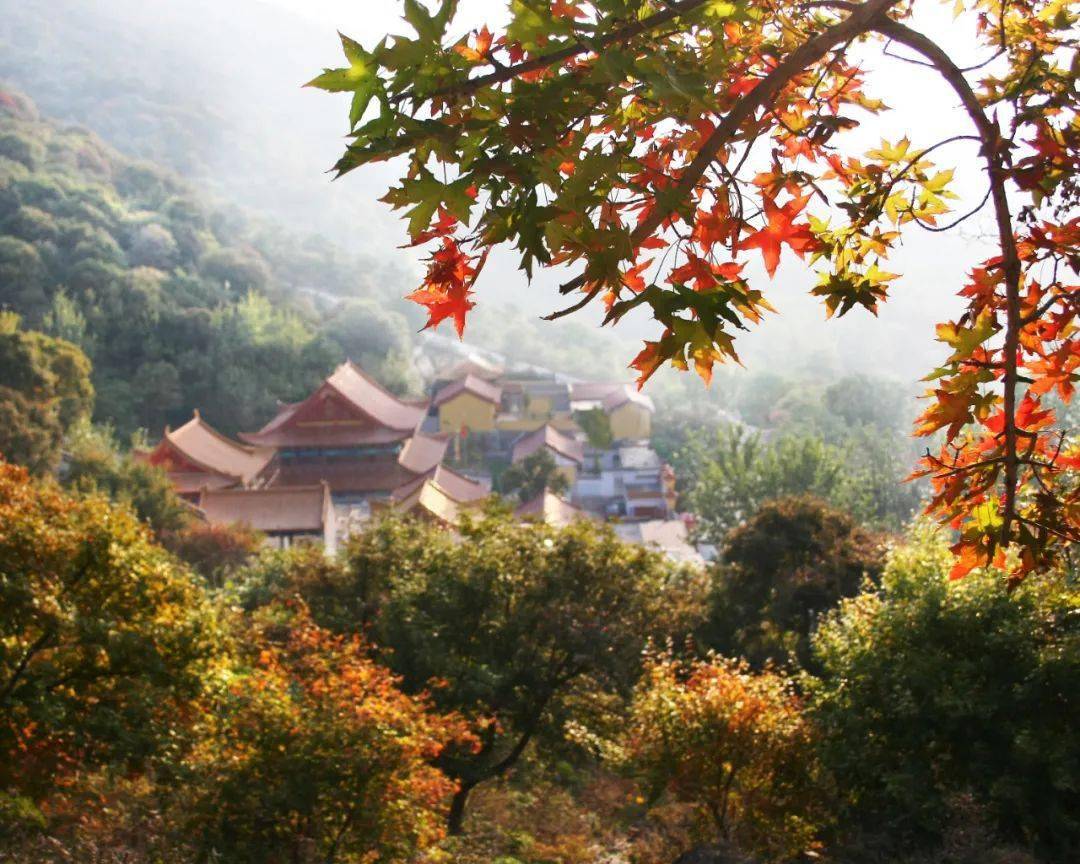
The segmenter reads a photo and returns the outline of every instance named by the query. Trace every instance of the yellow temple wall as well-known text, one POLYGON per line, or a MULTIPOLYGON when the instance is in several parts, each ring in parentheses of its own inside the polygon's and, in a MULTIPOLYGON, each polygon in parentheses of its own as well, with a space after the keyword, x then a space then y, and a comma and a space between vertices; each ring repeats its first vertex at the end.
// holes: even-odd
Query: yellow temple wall
POLYGON ((626 402, 610 413, 609 418, 612 435, 615 440, 634 439, 646 439, 651 437, 651 413, 645 408, 632 402, 626 402))
POLYGON ((492 431, 495 427, 496 405, 465 391, 439 406, 439 421, 440 431, 455 435, 463 427, 473 431, 492 431))

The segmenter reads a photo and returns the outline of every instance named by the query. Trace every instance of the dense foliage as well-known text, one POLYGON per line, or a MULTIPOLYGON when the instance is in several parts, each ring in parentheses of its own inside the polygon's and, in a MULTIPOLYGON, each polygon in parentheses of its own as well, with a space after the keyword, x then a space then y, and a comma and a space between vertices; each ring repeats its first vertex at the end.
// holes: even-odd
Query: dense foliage
POLYGON ((733 425, 690 438, 674 456, 683 477, 682 500, 697 520, 699 536, 710 543, 721 544, 730 530, 742 523, 767 502, 788 495, 810 494, 819 497, 868 524, 895 529, 909 522, 918 500, 918 489, 901 485, 902 473, 888 458, 877 460, 877 449, 865 461, 852 454, 853 441, 849 439, 845 449, 807 433, 785 433, 765 443, 760 435, 733 425), (867 465, 869 470, 859 470, 860 461, 867 465))
POLYGON ((817 833, 827 817, 826 800, 816 775, 812 730, 790 680, 769 670, 754 674, 742 663, 714 658, 685 666, 669 658, 652 657, 634 696, 625 738, 625 758, 641 779, 653 804, 667 794, 698 809, 701 819, 694 833, 700 842, 720 842, 760 856, 760 860, 785 860, 814 849, 817 833))
MULTIPOLYGON (((388 307, 373 315, 373 302, 347 299, 359 289, 379 295, 354 264, 321 240, 303 241, 205 202, 174 176, 153 166, 125 159, 89 132, 43 120, 26 96, 0 89, 0 306, 21 314, 25 328, 43 331, 73 343, 92 360, 96 419, 109 422, 123 435, 141 426, 157 434, 165 425, 185 422, 195 407, 226 432, 257 428, 274 412, 277 399, 300 399, 348 352, 401 391, 413 386, 408 328, 401 314, 388 307), (330 319, 315 310, 321 292, 333 300, 330 319), (372 326, 360 334, 355 322, 370 319, 372 326)), ((78 369, 65 375, 75 385, 78 369)))
POLYGON ((586 522, 563 529, 517 525, 498 510, 479 514, 455 536, 422 522, 391 519, 375 524, 335 559, 314 548, 266 553, 244 566, 251 550, 230 538, 190 538, 218 592, 159 547, 131 513, 4 466, 0 485, 0 853, 22 863, 69 860, 334 862, 411 861, 428 854, 465 864, 500 860, 597 864, 614 849, 634 860, 667 864, 689 849, 780 861, 810 850, 843 861, 891 860, 915 850, 931 861, 978 861, 1007 844, 1056 864, 1076 854, 1074 694, 1079 690, 1075 585, 1051 575, 1008 592, 995 572, 950 583, 948 549, 936 538, 897 546, 879 584, 859 581, 881 565, 875 538, 820 502, 803 499, 773 501, 730 535, 715 579, 709 632, 725 614, 741 621, 723 649, 758 661, 804 645, 818 611, 841 604, 810 637, 814 653, 801 677, 700 651, 706 639, 685 640, 705 614, 705 580, 586 522))
POLYGON ((475 786, 508 773, 534 741, 561 737, 563 726, 586 701, 628 694, 636 677, 642 651, 650 636, 662 639, 688 633, 696 614, 696 581, 652 552, 620 542, 609 531, 584 523, 557 531, 541 525, 521 527, 505 515, 493 511, 460 527, 460 538, 419 522, 383 521, 350 542, 340 569, 303 555, 284 568, 274 562, 250 588, 258 593, 260 583, 300 592, 310 604, 316 620, 338 632, 368 632, 382 657, 411 693, 431 688, 435 706, 464 715, 474 728, 480 747, 449 750, 438 762, 460 785, 449 819, 452 831, 461 831, 467 797, 475 786))
POLYGON ((114 502, 128 506, 160 538, 166 534, 181 531, 195 519, 191 506, 180 499, 164 471, 134 458, 130 452, 123 452, 108 427, 96 427, 83 423, 71 430, 64 441, 65 457, 61 479, 66 486, 83 493, 101 493, 114 502))
POLYGON ((0 370, 4 371, 0 384, 0 457, 23 465, 39 475, 57 468, 65 435, 81 420, 87 419, 93 407, 94 393, 90 380, 90 365, 86 357, 74 344, 39 333, 23 331, 17 315, 0 312, 0 370))
POLYGON ((208 594, 204 583, 158 546, 130 512, 96 496, 72 496, 49 481, 33 482, 24 470, 0 463, 0 854, 25 861, 114 860, 329 862, 408 861, 440 840, 454 782, 432 763, 446 746, 475 747, 464 722, 433 710, 425 696, 408 696, 359 636, 334 634, 316 625, 298 600, 261 606, 255 615, 240 614, 208 594))
POLYGON ((809 639, 821 616, 880 577, 884 562, 883 538, 859 527, 849 516, 810 496, 781 498, 764 504, 747 522, 729 532, 721 548, 720 561, 715 570, 709 617, 699 632, 703 644, 726 655, 745 657, 757 666, 770 662, 781 664, 792 661, 805 667, 810 660, 809 639))
POLYGON ((191 819, 200 830, 202 854, 215 854, 229 861, 276 864, 297 861, 408 862, 443 836, 443 812, 455 784, 430 763, 448 743, 471 746, 463 723, 427 711, 426 701, 402 694, 392 673, 371 660, 368 649, 358 637, 336 636, 312 623, 304 607, 264 609, 247 632, 243 665, 222 694, 201 707, 199 743, 184 764, 195 790, 191 819))
POLYGON ((813 711, 822 734, 822 755, 843 795, 841 817, 852 836, 861 833, 888 847, 939 842, 966 797, 987 817, 992 835, 1043 851, 1049 861, 1073 861, 1080 850, 1080 803, 1076 781, 1080 767, 1080 749, 1075 727, 1080 689, 1080 602, 1075 585, 1052 574, 1010 593, 994 571, 949 582, 948 550, 937 537, 895 551, 879 587, 844 602, 814 637, 813 648, 822 676, 811 684, 813 711))
POLYGON ((0 464, 0 796, 22 797, 35 807, 55 788, 81 773, 103 765, 138 767, 169 752, 177 725, 208 677, 213 676, 223 636, 215 614, 197 583, 162 550, 151 543, 145 529, 128 513, 99 498, 76 499, 65 495, 52 485, 33 485, 22 469, 0 464))

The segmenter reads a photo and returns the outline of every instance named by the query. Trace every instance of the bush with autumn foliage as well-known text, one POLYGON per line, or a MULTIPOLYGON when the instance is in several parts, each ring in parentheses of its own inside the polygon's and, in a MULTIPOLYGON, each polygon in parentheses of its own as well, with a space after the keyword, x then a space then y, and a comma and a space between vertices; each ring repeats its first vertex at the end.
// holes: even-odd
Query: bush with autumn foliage
POLYGON ((198 836, 199 861, 211 853, 231 862, 407 862, 443 837, 445 813, 456 784, 432 764, 445 747, 455 742, 466 748, 475 746, 462 720, 431 711, 427 698, 405 695, 390 671, 372 661, 370 647, 357 636, 337 636, 313 623, 305 606, 299 602, 263 608, 247 632, 240 664, 222 691, 200 706, 197 745, 184 761, 185 775, 193 790, 188 817, 198 836))
POLYGON ((713 656, 705 660, 685 663, 664 655, 651 657, 634 697, 625 734, 623 758, 640 781, 649 806, 683 804, 690 824, 689 834, 701 845, 721 845, 770 861, 783 861, 818 847, 817 837, 828 820, 827 800, 814 753, 814 732, 790 679, 770 669, 755 673, 744 663, 713 656))
POLYGON ((23 469, 0 464, 0 795, 21 799, 30 813, 54 791, 86 772, 109 766, 121 771, 138 770, 166 756, 192 701, 219 671, 225 636, 217 614, 196 580, 151 541, 146 529, 128 512, 96 497, 77 498, 66 495, 49 482, 33 483, 23 469))
POLYGON ((684 638, 701 617, 702 577, 674 566, 656 552, 619 541, 610 529, 583 522, 561 529, 540 525, 523 526, 496 506, 462 523, 456 536, 419 520, 384 519, 353 539, 338 566, 308 552, 269 556, 250 572, 244 591, 249 605, 298 590, 310 604, 315 620, 340 633, 369 633, 380 660, 401 676, 404 688, 412 694, 428 690, 439 710, 459 712, 471 722, 481 746, 451 749, 437 763, 460 784, 447 823, 454 834, 464 829, 467 799, 474 788, 510 773, 528 752, 542 746, 555 753, 566 746, 562 730, 569 720, 614 712, 629 694, 641 669, 641 653, 651 639, 684 638))
POLYGON ((473 745, 462 721, 438 712, 422 694, 406 695, 360 637, 335 635, 313 623, 301 602, 266 604, 250 615, 227 605, 161 547, 131 512, 99 497, 67 494, 50 481, 33 481, 25 470, 0 463, 0 860, 33 863, 70 860, 201 862, 205 861, 312 862, 406 861, 440 841, 455 783, 433 764, 445 746, 455 742, 465 753, 473 745))

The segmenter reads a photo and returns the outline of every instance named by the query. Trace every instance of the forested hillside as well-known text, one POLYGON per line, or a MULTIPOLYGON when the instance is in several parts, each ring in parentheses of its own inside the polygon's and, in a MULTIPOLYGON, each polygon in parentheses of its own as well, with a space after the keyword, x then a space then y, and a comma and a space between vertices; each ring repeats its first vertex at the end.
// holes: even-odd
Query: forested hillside
POLYGON ((196 407, 229 432, 258 425, 274 410, 275 400, 299 397, 348 354, 400 391, 409 387, 410 325, 393 307, 395 291, 369 267, 349 259, 324 240, 293 236, 277 227, 246 218, 236 207, 213 206, 170 172, 124 157, 88 131, 43 119, 31 99, 11 89, 0 90, 0 306, 21 315, 25 326, 67 339, 82 348, 93 362, 97 420, 112 422, 122 433, 141 427, 157 432, 164 424, 183 420, 196 407), (324 315, 311 302, 326 294, 356 298, 324 315))

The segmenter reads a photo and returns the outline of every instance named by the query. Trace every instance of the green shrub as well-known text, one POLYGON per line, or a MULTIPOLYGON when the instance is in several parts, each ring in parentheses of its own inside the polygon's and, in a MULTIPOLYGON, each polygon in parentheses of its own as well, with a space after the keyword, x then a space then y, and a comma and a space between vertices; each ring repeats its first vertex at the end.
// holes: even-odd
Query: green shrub
POLYGON ((1000 572, 984 572, 951 583, 946 577, 951 562, 941 539, 927 534, 893 553, 880 588, 846 601, 814 635, 813 648, 823 673, 810 686, 812 710, 822 732, 822 756, 845 796, 843 817, 852 831, 870 832, 913 847, 942 843, 952 802, 965 795, 979 808, 1000 840, 1026 845, 1051 861, 1075 861, 1080 849, 1080 741, 1075 728, 1080 709, 1080 599, 1075 583, 1051 573, 1033 578, 1010 594, 1000 572))

